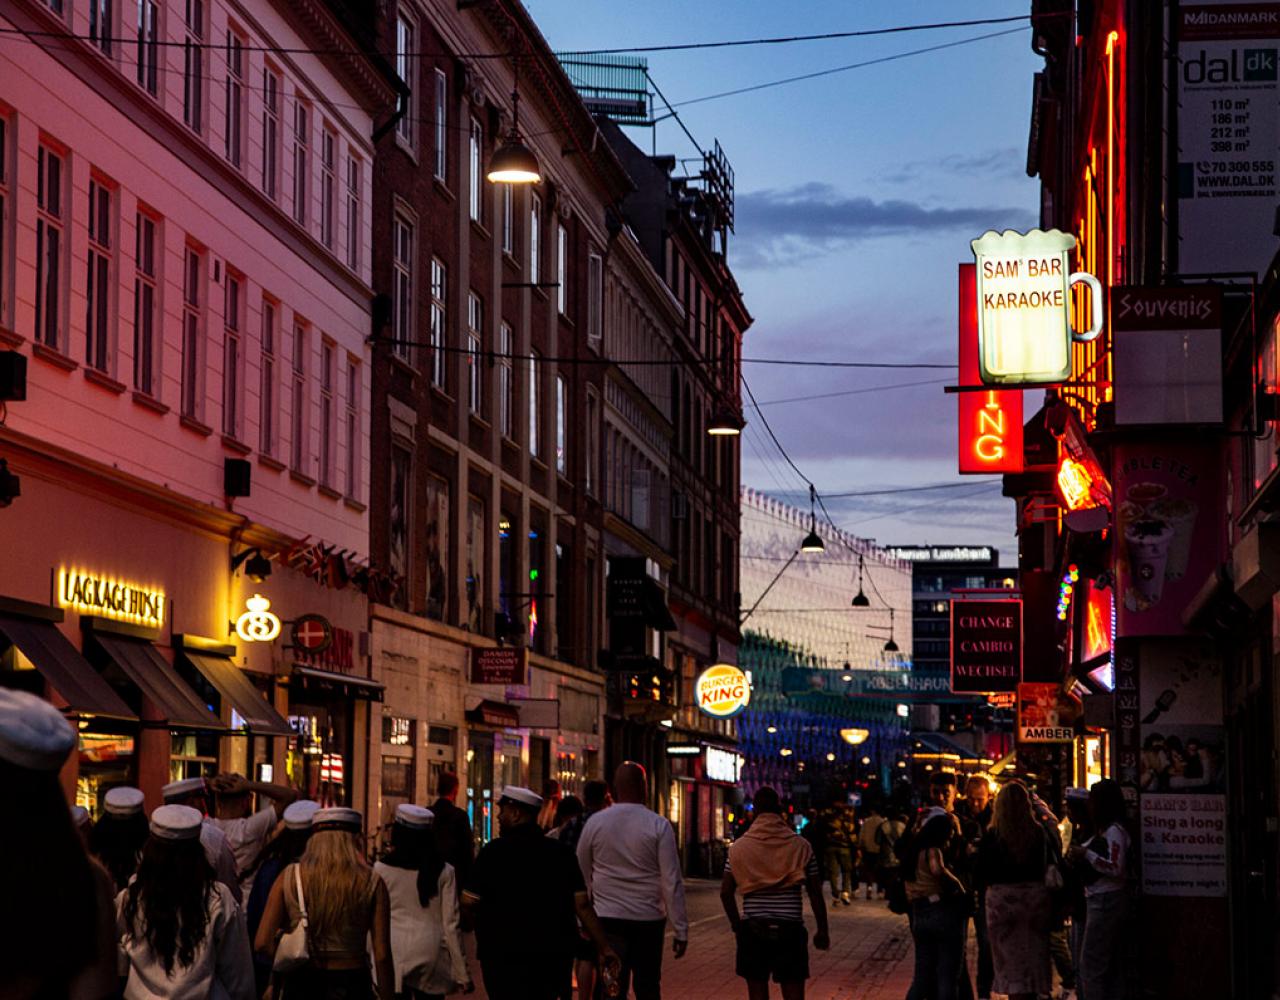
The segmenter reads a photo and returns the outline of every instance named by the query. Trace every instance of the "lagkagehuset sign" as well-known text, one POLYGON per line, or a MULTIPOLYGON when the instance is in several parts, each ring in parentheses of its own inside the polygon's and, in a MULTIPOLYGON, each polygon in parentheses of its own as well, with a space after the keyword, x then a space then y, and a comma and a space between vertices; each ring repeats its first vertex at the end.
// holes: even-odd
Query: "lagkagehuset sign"
POLYGON ((94 615, 158 629, 164 622, 165 595, 163 591, 146 587, 108 575, 63 566, 58 572, 56 597, 59 606, 72 609, 82 614, 94 615))

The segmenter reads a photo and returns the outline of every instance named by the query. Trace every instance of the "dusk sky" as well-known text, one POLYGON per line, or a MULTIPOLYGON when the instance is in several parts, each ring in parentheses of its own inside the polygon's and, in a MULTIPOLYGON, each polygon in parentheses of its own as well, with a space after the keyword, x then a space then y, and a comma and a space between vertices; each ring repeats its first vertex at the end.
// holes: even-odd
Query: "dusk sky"
MULTIPOLYGON (((736 229, 728 255, 755 321, 743 344, 745 357, 954 363, 956 347, 956 264, 972 258, 969 241, 986 230, 1035 226, 1039 183, 1024 174, 1033 75, 1042 61, 1030 51, 1030 28, 1024 22, 797 44, 649 54, 649 72, 704 149, 718 138, 736 173, 736 229), (996 33, 996 37, 738 96, 681 105, 706 95, 996 33)), ((956 469, 956 401, 941 391, 955 376, 944 370, 837 370, 747 364, 746 376, 782 445, 822 494, 960 482, 956 469), (898 387, 796 402, 776 401, 880 387, 898 387)), ((777 4, 736 0, 656 0, 628 5, 592 0, 525 0, 551 46, 560 51, 856 30, 917 23, 1026 15, 1029 0, 777 4)), ((972 480, 959 489, 827 500, 837 525, 884 544, 957 543, 998 545, 1007 562, 1015 559, 1012 503, 1001 497, 998 481, 972 480)), ((808 503, 802 480, 782 460, 748 402, 743 449, 743 482, 802 506, 808 503)), ((682 156, 696 153, 676 124, 658 126, 657 150, 682 156)), ((650 149, 649 130, 631 129, 632 140, 650 149)))

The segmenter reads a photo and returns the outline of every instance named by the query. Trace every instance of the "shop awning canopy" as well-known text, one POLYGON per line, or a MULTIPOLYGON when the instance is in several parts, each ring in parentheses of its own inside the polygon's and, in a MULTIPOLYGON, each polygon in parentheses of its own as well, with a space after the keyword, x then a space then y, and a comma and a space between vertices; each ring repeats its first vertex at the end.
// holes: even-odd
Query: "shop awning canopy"
POLYGON ((159 653, 150 642, 94 631, 92 636, 111 660, 142 692, 162 715, 170 727, 225 731, 227 727, 215 716, 186 683, 176 676, 172 667, 159 653))
POLYGON ((273 736, 292 736, 293 732, 288 723, 266 700, 238 666, 227 657, 203 651, 183 649, 180 654, 214 687, 244 721, 248 729, 256 735, 273 736))
POLYGON ((934 757, 951 758, 968 763, 981 763, 987 760, 981 754, 969 749, 940 733, 916 732, 911 735, 913 746, 913 756, 925 758, 934 757))
POLYGON ((295 665, 291 674, 292 678, 306 686, 328 687, 351 697, 367 699, 382 702, 386 685, 367 678, 334 673, 295 665))
POLYGON ((481 701, 475 708, 466 711, 465 716, 468 721, 479 724, 499 727, 518 728, 521 724, 519 709, 515 706, 504 702, 485 699, 481 701))
POLYGON ((136 721, 136 716, 102 677, 52 622, 0 614, 0 635, 16 646, 67 704, 69 709, 80 714, 136 721))

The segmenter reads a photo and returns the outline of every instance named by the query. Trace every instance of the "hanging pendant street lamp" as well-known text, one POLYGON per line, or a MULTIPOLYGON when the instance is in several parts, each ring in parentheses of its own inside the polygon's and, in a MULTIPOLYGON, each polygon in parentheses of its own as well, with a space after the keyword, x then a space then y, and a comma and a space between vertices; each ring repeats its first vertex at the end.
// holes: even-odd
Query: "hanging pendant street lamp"
POLYGON ((883 648, 884 652, 896 653, 901 650, 894 640, 894 609, 890 608, 890 613, 891 620, 890 629, 890 636, 883 648))
POLYGON ((864 558, 860 553, 859 557, 858 574, 858 591, 851 601, 851 607, 868 607, 870 603, 864 592, 863 586, 864 558))
POLYGON ((707 426, 707 435, 712 436, 739 436, 745 425, 745 421, 727 405, 721 403, 713 413, 707 426))
POLYGON ((825 551, 825 545, 822 539, 816 532, 816 491, 814 486, 810 484, 810 495, 811 507, 810 530, 801 543, 800 551, 807 553, 820 553, 825 551))
POLYGON ((519 129, 518 58, 515 63, 515 76, 512 95, 513 123, 503 142, 490 159, 486 176, 489 182, 515 185, 539 183, 542 179, 536 156, 523 142, 519 129))

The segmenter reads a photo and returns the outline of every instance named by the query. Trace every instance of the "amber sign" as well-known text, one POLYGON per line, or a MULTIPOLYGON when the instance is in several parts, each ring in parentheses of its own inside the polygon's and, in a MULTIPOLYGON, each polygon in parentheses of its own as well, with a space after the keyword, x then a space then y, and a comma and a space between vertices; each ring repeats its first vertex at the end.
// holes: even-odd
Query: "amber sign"
POLYGON ((528 653, 525 647, 497 647, 484 649, 471 649, 470 683, 483 684, 521 685, 526 683, 528 653))
POLYGON ((989 694, 997 692, 1016 693, 1022 672, 1022 601, 1013 599, 996 600, 956 600, 951 604, 951 690, 958 694, 989 694))

